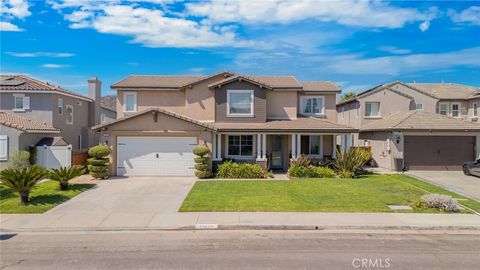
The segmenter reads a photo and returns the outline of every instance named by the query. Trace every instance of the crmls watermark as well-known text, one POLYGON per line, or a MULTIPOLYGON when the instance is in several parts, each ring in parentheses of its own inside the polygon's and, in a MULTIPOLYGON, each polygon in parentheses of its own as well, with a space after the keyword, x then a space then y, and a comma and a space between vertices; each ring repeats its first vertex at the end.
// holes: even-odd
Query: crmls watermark
POLYGON ((389 258, 354 258, 352 261, 352 266, 357 269, 386 269, 391 267, 391 262, 389 258))

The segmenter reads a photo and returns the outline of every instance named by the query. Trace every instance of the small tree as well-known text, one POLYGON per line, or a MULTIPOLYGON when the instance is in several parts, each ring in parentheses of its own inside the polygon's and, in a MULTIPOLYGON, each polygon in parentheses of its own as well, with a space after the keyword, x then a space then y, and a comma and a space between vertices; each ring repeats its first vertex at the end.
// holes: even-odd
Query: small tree
POLYGON ((90 157, 87 161, 88 165, 88 169, 91 176, 98 179, 104 179, 108 178, 108 167, 109 159, 107 158, 110 153, 110 147, 100 145, 92 147, 87 151, 90 157))
POLYGON ((73 165, 75 166, 67 167, 63 167, 56 169, 52 169, 49 174, 49 179, 51 180, 58 181, 60 186, 61 191, 62 190, 67 190, 69 185, 69 180, 70 180, 79 176, 84 175, 85 171, 84 167, 79 165, 73 165))
POLYGON ((195 170, 196 168, 195 174, 198 178, 202 179, 209 178, 211 175, 211 169, 209 165, 209 159, 208 155, 210 151, 207 146, 198 146, 193 149, 193 153, 197 156, 194 160, 195 162, 195 170))
POLYGON ((353 92, 347 92, 343 94, 341 98, 344 101, 352 98, 356 96, 357 95, 353 92))
POLYGON ((0 171, 0 176, 1 184, 14 190, 18 192, 20 197, 21 202, 25 204, 29 202, 29 195, 32 188, 42 179, 48 176, 48 172, 43 168, 39 166, 35 165, 21 169, 17 169, 9 168, 0 171))

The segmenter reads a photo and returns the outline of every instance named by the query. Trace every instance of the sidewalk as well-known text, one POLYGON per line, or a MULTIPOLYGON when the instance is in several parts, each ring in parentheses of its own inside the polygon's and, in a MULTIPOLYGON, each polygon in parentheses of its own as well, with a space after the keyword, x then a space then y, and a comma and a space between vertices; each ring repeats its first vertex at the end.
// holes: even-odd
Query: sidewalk
POLYGON ((20 214, 0 215, 0 226, 2 232, 39 231, 78 231, 155 230, 209 229, 313 229, 415 229, 480 230, 480 216, 471 214, 426 214, 404 213, 324 213, 284 212, 280 213, 264 212, 199 212, 195 213, 173 213, 151 214, 146 213, 132 214, 113 213, 108 215, 98 213, 86 214, 20 214))

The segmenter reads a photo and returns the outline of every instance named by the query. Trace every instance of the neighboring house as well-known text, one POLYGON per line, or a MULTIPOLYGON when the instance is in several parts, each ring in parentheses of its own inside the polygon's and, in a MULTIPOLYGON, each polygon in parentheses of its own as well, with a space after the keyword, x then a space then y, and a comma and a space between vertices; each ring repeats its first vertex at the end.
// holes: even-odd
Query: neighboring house
POLYGON ((480 153, 480 125, 478 121, 480 100, 480 91, 475 87, 446 83, 403 83, 399 81, 381 85, 360 93, 355 97, 337 104, 338 123, 351 126, 361 131, 353 136, 353 144, 359 146, 371 146, 374 160, 378 166, 392 170, 412 169, 423 170, 454 170, 461 169, 463 162, 476 159, 480 153))
POLYGON ((340 93, 338 86, 330 82, 301 82, 291 76, 247 76, 226 72, 221 72, 208 76, 146 76, 132 75, 112 85, 112 89, 117 90, 117 107, 118 119, 110 123, 102 124, 94 128, 101 133, 101 142, 112 146, 111 175, 194 175, 192 149, 197 145, 205 145, 210 148, 214 166, 226 159, 256 163, 273 170, 285 171, 288 167, 290 159, 305 154, 313 158, 322 159, 335 157, 336 136, 356 132, 353 128, 336 123, 336 95, 340 93))
POLYGON ((100 119, 100 123, 107 123, 112 121, 116 119, 117 118, 116 109, 116 96, 104 96, 102 97, 101 98, 101 108, 100 119))
POLYGON ((64 89, 58 86, 43 82, 24 75, 2 75, 0 77, 0 110, 2 117, 0 121, 0 129, 2 156, 0 163, 5 163, 10 153, 21 150, 25 150, 29 146, 34 145, 44 137, 61 137, 70 144, 74 150, 87 148, 98 143, 98 135, 91 131, 91 127, 100 123, 100 90, 101 82, 95 78, 88 80, 89 97, 84 96, 64 89))

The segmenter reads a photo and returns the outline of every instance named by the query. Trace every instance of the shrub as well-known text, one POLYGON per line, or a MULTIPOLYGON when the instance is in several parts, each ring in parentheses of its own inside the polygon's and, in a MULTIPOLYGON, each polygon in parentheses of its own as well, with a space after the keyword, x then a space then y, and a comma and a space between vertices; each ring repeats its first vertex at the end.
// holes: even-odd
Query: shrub
POLYGON ((335 172, 331 169, 327 167, 315 167, 315 172, 319 177, 326 178, 335 178, 336 176, 335 172))
POLYGON ((109 161, 107 157, 110 153, 110 147, 100 145, 92 147, 87 151, 90 157, 87 161, 88 165, 87 165, 90 175, 97 179, 104 179, 108 178, 108 165, 109 161))
POLYGON ((342 178, 348 178, 352 177, 353 178, 357 176, 361 171, 363 167, 371 158, 371 153, 362 149, 358 148, 351 147, 349 150, 345 151, 341 150, 337 150, 336 158, 333 165, 338 174, 342 178))
POLYGON ((333 170, 327 167, 305 166, 291 166, 288 171, 287 173, 289 177, 302 178, 331 178, 335 177, 335 174, 333 170))
POLYGON ((426 207, 431 208, 435 208, 448 212, 456 212, 460 211, 460 208, 458 204, 457 200, 453 199, 451 196, 438 194, 426 194, 428 195, 423 195, 420 200, 415 206, 418 208, 426 207))
POLYGON ((1 184, 14 190, 18 192, 21 202, 25 204, 29 202, 29 195, 32 188, 42 179, 48 176, 48 172, 43 168, 39 166, 35 165, 33 166, 29 166, 25 168, 21 169, 17 168, 8 168, 0 171, 0 176, 1 184))
POLYGON ((14 153, 13 153, 11 157, 9 159, 7 167, 11 169, 15 169, 22 170, 27 168, 31 166, 30 159, 30 153, 27 151, 19 151, 14 153))
POLYGON ((303 154, 296 159, 297 160, 292 160, 290 165, 293 166, 310 167, 308 166, 312 165, 312 162, 310 158, 303 154))
POLYGON ((198 146, 193 149, 193 152, 197 157, 194 158, 195 164, 195 170, 196 168, 195 174, 199 179, 203 179, 208 178, 211 176, 211 169, 209 163, 209 159, 208 155, 210 151, 208 147, 204 146, 198 146))
POLYGON ((225 178, 244 179, 261 178, 265 178, 265 173, 263 169, 257 164, 241 163, 241 164, 230 161, 226 161, 218 166, 216 177, 219 178, 225 178))
POLYGON ((61 191, 62 190, 67 190, 69 185, 69 180, 75 178, 84 174, 85 170, 83 166, 76 165, 69 167, 63 167, 56 169, 52 169, 49 174, 49 176, 48 176, 50 180, 58 181, 60 186, 61 191))
POLYGON ((37 150, 36 146, 30 146, 28 149, 30 155, 29 158, 30 165, 35 165, 37 160, 37 150))

